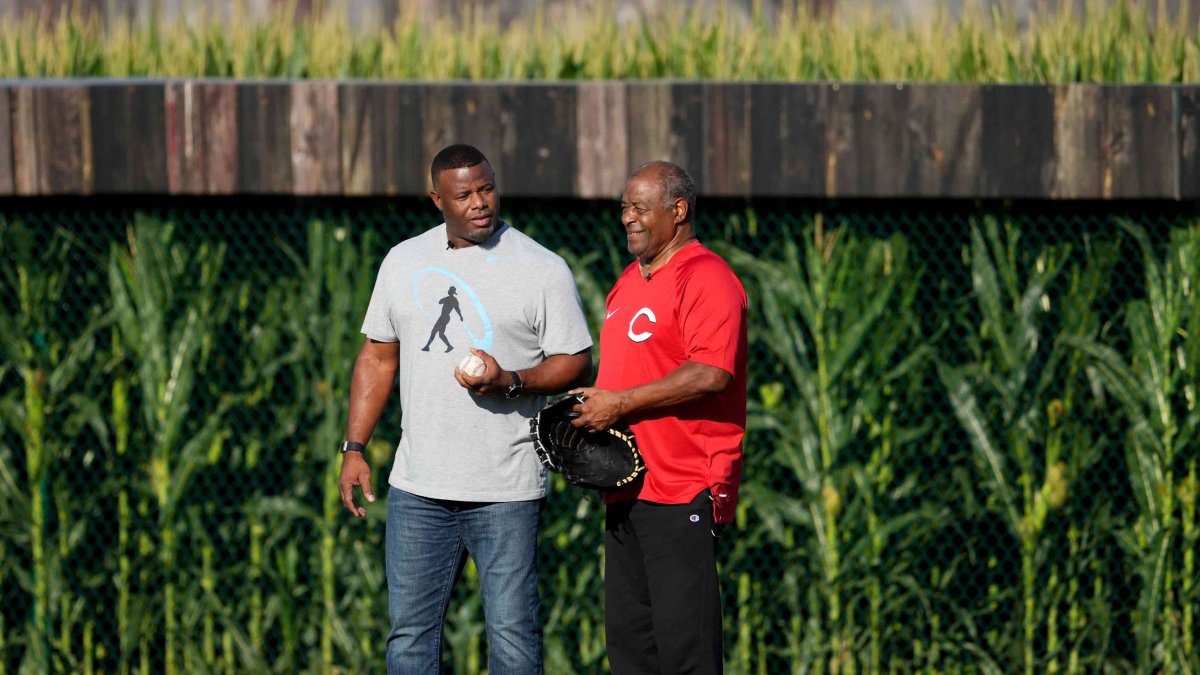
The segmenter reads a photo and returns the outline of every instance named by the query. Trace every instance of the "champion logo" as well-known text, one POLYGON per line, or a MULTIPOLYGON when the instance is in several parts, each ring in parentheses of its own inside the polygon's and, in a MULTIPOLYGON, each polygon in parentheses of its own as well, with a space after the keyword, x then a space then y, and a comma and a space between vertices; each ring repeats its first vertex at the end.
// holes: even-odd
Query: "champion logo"
POLYGON ((694 523, 699 522, 700 518, 698 514, 692 514, 689 519, 690 521, 694 523))

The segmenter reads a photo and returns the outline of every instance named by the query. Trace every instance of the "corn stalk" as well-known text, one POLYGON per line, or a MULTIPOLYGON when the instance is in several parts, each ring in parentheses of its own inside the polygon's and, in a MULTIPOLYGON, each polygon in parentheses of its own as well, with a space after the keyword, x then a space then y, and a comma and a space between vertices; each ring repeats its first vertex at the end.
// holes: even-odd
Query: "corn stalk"
POLYGON ((74 509, 60 508, 56 513, 51 497, 61 487, 56 478, 60 462, 77 461, 78 443, 71 440, 72 432, 83 426, 104 427, 86 393, 93 372, 86 367, 96 350, 96 336, 107 320, 97 307, 71 335, 66 330, 65 306, 68 290, 70 245, 57 235, 43 241, 38 233, 18 223, 0 222, 0 245, 9 260, 0 273, 5 295, 16 300, 12 305, 0 303, 0 353, 6 365, 2 375, 10 369, 20 382, 20 400, 13 397, 0 401, 0 417, 5 427, 15 430, 23 448, 23 480, 6 466, 1 476, 14 519, 27 525, 27 547, 33 566, 16 577, 27 584, 33 600, 32 618, 26 629, 27 663, 40 670, 71 668, 74 651, 70 623, 75 602, 72 586, 63 579, 64 567, 86 519, 90 499, 80 499, 74 509), (48 540, 48 526, 54 522, 61 536, 55 543, 48 540), (55 650, 65 662, 53 661, 55 650), (57 611, 51 606, 54 599, 58 601, 57 611), (54 637, 57 621, 58 639, 54 637))
MULTIPOLYGON (((372 601, 382 583, 380 511, 372 511, 366 529, 360 522, 342 522, 337 480, 341 462, 335 447, 344 433, 346 404, 354 360, 363 339, 359 329, 373 286, 379 259, 373 234, 356 239, 348 226, 313 220, 308 224, 305 250, 301 253, 285 247, 297 275, 270 293, 278 302, 278 309, 268 309, 261 318, 270 343, 274 330, 282 328, 281 335, 295 341, 286 355, 259 353, 252 358, 304 385, 299 403, 291 401, 272 410, 277 426, 296 429, 303 438, 293 459, 297 468, 293 488, 287 496, 266 497, 251 511, 257 518, 281 518, 283 531, 315 532, 320 542, 314 551, 277 552, 272 572, 283 587, 298 574, 307 560, 317 569, 318 607, 284 605, 276 618, 284 635, 285 662, 297 669, 299 631, 309 620, 315 625, 319 652, 314 667, 321 672, 335 672, 342 655, 357 663, 367 657, 347 618, 377 622, 387 615, 386 609, 372 601), (277 319, 281 324, 275 329, 268 325, 277 319)), ((383 476, 393 450, 373 442, 370 447, 374 475, 383 476)))
MULTIPOLYGON (((774 383, 762 385, 751 421, 751 432, 777 439, 770 465, 792 477, 803 495, 798 498, 759 484, 747 485, 746 499, 754 504, 776 542, 786 547, 801 537, 793 528, 808 530, 806 563, 815 566, 808 604, 811 644, 796 647, 800 652, 819 659, 809 666, 833 673, 882 672, 887 624, 883 599, 884 587, 919 588, 920 584, 903 582, 913 572, 899 555, 924 535, 911 526, 920 521, 940 522, 942 510, 932 504, 915 510, 899 505, 921 487, 915 471, 902 480, 892 470, 901 455, 917 447, 913 430, 898 429, 897 416, 903 417, 898 392, 918 381, 929 352, 921 345, 914 307, 917 275, 909 266, 907 249, 899 237, 874 241, 845 226, 826 231, 820 214, 800 245, 785 235, 779 260, 761 260, 741 251, 727 251, 733 265, 753 282, 752 349, 765 349, 775 361, 774 383), (866 625, 859 625, 857 608, 865 609, 866 625), (851 583, 851 579, 866 580, 865 587, 851 583)), ((901 592, 897 606, 913 598, 901 592)))
POLYGON ((77 77, 362 78, 440 80, 543 80, 654 79, 916 81, 1032 83, 1065 82, 1137 82, 1188 83, 1200 80, 1200 37, 1195 16, 1154 23, 1140 0, 1090 0, 1088 12, 1034 10, 1023 27, 1003 4, 978 3, 952 18, 943 12, 920 24, 897 23, 882 7, 817 17, 791 3, 783 3, 771 21, 760 12, 738 17, 725 3, 692 5, 665 3, 636 20, 620 18, 616 3, 602 2, 567 8, 553 21, 542 12, 501 26, 498 17, 470 4, 458 16, 424 17, 412 12, 391 25, 350 28, 344 12, 317 12, 298 22, 283 14, 251 16, 239 11, 231 20, 194 14, 162 27, 156 22, 108 22, 74 11, 49 24, 10 15, 0 24, 0 78, 77 77))
POLYGON ((1144 230, 1130 223, 1121 223, 1142 252, 1145 298, 1126 304, 1123 318, 1131 346, 1128 358, 1101 342, 1078 340, 1072 344, 1086 353, 1129 423, 1126 444, 1127 468, 1139 512, 1133 527, 1119 534, 1123 546, 1134 558, 1141 585, 1135 627, 1139 672, 1185 672, 1196 667, 1194 646, 1195 576, 1195 446, 1200 417, 1197 393, 1200 383, 1200 305, 1197 294, 1200 283, 1200 225, 1176 229, 1160 255, 1144 230))
MULTIPOLYGON (((546 618, 544 627, 546 672, 589 672, 607 668, 605 657, 603 608, 596 603, 580 602, 579 598, 597 598, 603 596, 603 503, 597 499, 582 499, 569 484, 552 475, 548 478, 546 507, 539 536, 540 567, 551 570, 551 582, 541 595, 546 618), (572 634, 575 640, 565 639, 572 634)), ((612 282, 626 263, 611 231, 597 233, 600 244, 593 250, 581 255, 566 247, 556 250, 572 270, 592 335, 597 335, 605 313, 605 298, 612 282)), ((554 236, 551 232, 537 232, 533 226, 523 229, 544 242, 554 236)), ((598 344, 593 344, 593 362, 598 362, 598 344)))
POLYGON ((196 375, 203 371, 216 339, 214 327, 220 294, 217 286, 226 247, 201 244, 192 252, 174 240, 174 227, 139 216, 128 230, 127 246, 114 248, 109 265, 109 284, 120 334, 138 373, 142 419, 148 445, 141 468, 146 472, 146 485, 158 514, 157 561, 162 584, 162 627, 164 642, 164 672, 173 675, 179 671, 178 578, 177 560, 180 524, 179 508, 188 492, 189 481, 221 427, 224 414, 234 401, 224 396, 206 412, 204 422, 192 423, 190 415, 198 393, 196 375))
MULTIPOLYGON (((117 597, 116 613, 118 634, 118 672, 125 675, 130 672, 134 649, 134 622, 131 615, 132 581, 131 533, 132 515, 129 483, 122 481, 118 490, 118 536, 117 540, 118 564, 116 581, 117 597)), ((129 379, 125 366, 119 329, 113 327, 111 336, 113 360, 117 364, 111 376, 113 456, 109 471, 114 475, 126 475, 129 457, 130 422, 129 379)))
MULTIPOLYGON (((3 608, 0 608, 0 675, 7 675, 8 645, 5 637, 7 630, 3 608)), ((7 547, 4 541, 0 539, 0 560, 8 560, 7 547)), ((0 565, 0 586, 2 586, 7 576, 7 571, 3 565, 0 565)), ((0 462, 5 461, 5 457, 0 456, 0 462)))
MULTIPOLYGON (((243 402, 250 414, 249 418, 258 422, 243 448, 241 469, 253 474, 259 471, 264 448, 286 446, 298 429, 301 405, 289 400, 275 401, 276 385, 282 369, 302 356, 300 342, 287 342, 288 321, 293 285, 289 280, 279 280, 268 286, 256 302, 251 290, 258 287, 254 282, 244 283, 237 291, 236 334, 247 339, 241 350, 244 356, 239 390, 245 392, 243 402)), ((246 624, 249 652, 262 659, 266 654, 265 631, 268 627, 265 599, 265 586, 268 564, 266 549, 268 526, 255 503, 266 494, 247 495, 248 554, 246 580, 246 624)), ((227 658, 233 658, 234 652, 227 652, 227 658)))
POLYGON ((1059 645, 1058 600, 1061 593, 1058 567, 1046 563, 1055 549, 1053 538, 1063 527, 1061 519, 1073 482, 1100 458, 1097 439, 1087 432, 1096 417, 1090 418, 1082 363, 1065 342, 1097 334, 1099 327, 1094 304, 1114 254, 1088 256, 1096 265, 1071 267, 1065 282, 1057 279, 1070 259, 1071 245, 1023 244, 1013 224, 986 217, 982 225, 972 224, 968 254, 977 323, 967 344, 975 362, 959 366, 941 363, 938 370, 954 412, 975 454, 981 485, 988 491, 987 506, 1001 518, 1018 544, 1020 557, 1019 600, 1021 669, 1027 674, 1060 669, 1057 651, 1038 657, 1038 626, 1045 622, 1045 644, 1059 645))

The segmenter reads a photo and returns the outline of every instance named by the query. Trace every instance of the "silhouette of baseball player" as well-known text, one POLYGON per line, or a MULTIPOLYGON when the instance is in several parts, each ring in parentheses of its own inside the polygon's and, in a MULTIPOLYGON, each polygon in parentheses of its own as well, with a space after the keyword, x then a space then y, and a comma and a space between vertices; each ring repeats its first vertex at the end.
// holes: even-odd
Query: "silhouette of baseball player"
POLYGON ((445 334, 445 329, 449 322, 451 311, 458 313, 460 321, 463 321, 463 316, 459 307, 459 303, 456 297, 456 288, 451 286, 448 291, 448 295, 438 301, 442 306, 441 313, 433 327, 426 345, 420 349, 424 351, 429 351, 429 347, 435 336, 439 337, 446 346, 445 352, 451 352, 453 348, 445 334))

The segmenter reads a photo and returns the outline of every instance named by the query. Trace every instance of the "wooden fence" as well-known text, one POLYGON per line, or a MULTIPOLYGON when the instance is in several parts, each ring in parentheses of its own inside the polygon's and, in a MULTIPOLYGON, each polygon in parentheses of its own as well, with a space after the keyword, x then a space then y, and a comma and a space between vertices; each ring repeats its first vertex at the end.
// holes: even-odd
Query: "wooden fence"
POLYGON ((1200 199, 1200 86, 746 83, 675 81, 537 83, 401 83, 320 81, 106 80, 0 81, 0 195, 158 194, 413 195, 427 191, 427 163, 439 147, 456 142, 477 144, 490 158, 507 196, 614 198, 629 172, 643 162, 659 158, 675 160, 693 173, 703 194, 717 196, 862 197, 877 198, 1200 199))

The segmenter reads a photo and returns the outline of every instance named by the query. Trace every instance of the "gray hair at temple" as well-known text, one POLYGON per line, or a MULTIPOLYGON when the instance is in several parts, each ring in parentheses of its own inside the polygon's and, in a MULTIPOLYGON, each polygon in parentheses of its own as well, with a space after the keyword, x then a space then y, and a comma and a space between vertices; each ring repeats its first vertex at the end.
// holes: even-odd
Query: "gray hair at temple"
POLYGON ((688 203, 688 221, 693 220, 696 207, 696 189, 695 182, 685 169, 671 162, 660 160, 643 164, 636 170, 635 175, 651 167, 656 167, 660 169, 659 180, 665 201, 665 206, 669 206, 677 199, 683 198, 688 203))

